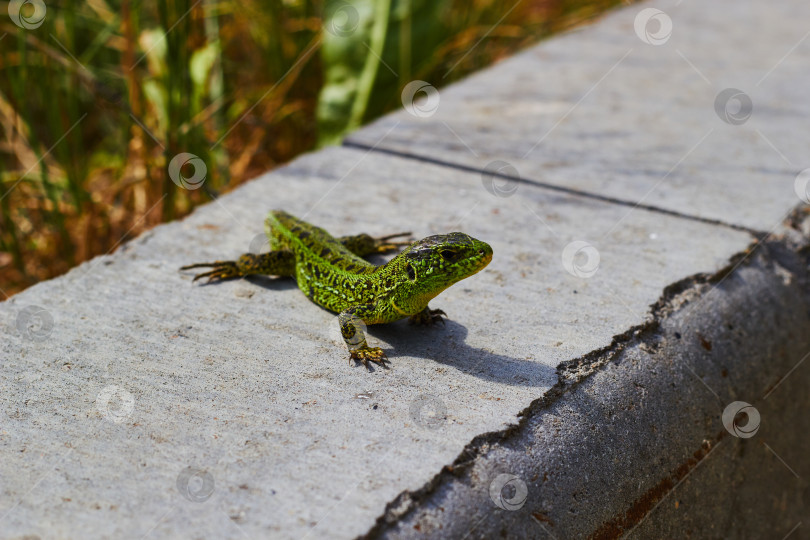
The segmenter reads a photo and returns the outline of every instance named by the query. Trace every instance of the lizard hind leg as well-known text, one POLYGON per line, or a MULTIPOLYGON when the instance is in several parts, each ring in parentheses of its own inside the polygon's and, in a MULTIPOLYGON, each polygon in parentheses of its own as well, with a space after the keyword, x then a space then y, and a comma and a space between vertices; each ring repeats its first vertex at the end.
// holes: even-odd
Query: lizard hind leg
POLYGON ((256 254, 249 253, 241 255, 237 261, 216 261, 208 263, 198 263, 184 266, 179 269, 184 270, 198 268, 211 268, 211 270, 196 275, 193 281, 207 277, 207 283, 253 275, 293 276, 295 271, 295 258, 293 252, 284 250, 285 251, 272 251, 268 253, 256 254))

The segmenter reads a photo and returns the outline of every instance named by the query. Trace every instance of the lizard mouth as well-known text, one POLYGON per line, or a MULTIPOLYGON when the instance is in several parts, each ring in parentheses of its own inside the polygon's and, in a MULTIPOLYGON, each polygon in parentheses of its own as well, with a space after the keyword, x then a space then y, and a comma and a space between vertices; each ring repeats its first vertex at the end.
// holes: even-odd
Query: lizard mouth
POLYGON ((479 255, 481 256, 481 260, 482 266, 486 266, 487 265, 491 262, 493 254, 491 248, 488 252, 483 249, 479 251, 479 255))
POLYGON ((493 255, 493 250, 488 244, 481 242, 482 246, 478 249, 478 264, 476 268, 473 273, 477 273, 484 268, 491 262, 493 255))

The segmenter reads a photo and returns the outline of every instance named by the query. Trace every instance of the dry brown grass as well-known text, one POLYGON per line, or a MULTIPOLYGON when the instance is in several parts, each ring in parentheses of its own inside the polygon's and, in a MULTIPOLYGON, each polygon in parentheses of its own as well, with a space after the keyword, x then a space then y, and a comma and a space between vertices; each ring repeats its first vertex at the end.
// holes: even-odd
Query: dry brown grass
MULTIPOLYGON (((7 21, 0 24, 0 122, 3 131, 0 152, 0 299, 41 280, 51 278, 96 255, 109 252, 154 225, 186 214, 195 206, 316 146, 319 132, 317 104, 328 66, 321 62, 323 3, 307 1, 221 1, 158 0, 154 3, 67 0, 58 6, 50 5, 42 26, 26 31, 7 21), (179 152, 191 152, 202 157, 209 169, 204 189, 192 191, 177 189, 166 173, 167 162, 179 152), (205 77, 195 81, 193 61, 205 77), (206 54, 211 66, 201 70, 206 54)), ((448 83, 551 34, 589 19, 618 1, 523 0, 495 29, 491 28, 512 5, 493 0, 443 2, 436 21, 406 20, 396 26, 398 46, 431 46, 430 51, 386 50, 404 77, 448 83), (410 34, 429 24, 434 40, 412 40, 410 34), (442 78, 448 69, 463 58, 450 77, 442 78)), ((383 80, 376 81, 362 118, 365 122, 397 105, 389 89, 403 86, 402 80, 383 80)))

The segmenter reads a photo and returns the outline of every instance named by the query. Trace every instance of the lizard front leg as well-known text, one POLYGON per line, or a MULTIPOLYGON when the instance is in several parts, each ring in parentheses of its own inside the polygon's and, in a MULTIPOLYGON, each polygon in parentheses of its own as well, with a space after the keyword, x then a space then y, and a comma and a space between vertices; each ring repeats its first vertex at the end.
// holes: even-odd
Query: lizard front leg
POLYGON ((293 276, 295 271, 295 258, 293 252, 284 250, 285 251, 273 251, 262 254, 255 254, 249 253, 241 255, 237 261, 216 261, 209 263, 197 263, 181 267, 180 270, 184 270, 203 267, 212 268, 210 271, 198 274, 194 277, 193 281, 203 278, 208 278, 207 283, 246 276, 259 274, 279 276, 293 276))
POLYGON ((368 346, 363 329, 366 325, 365 320, 374 320, 377 307, 373 304, 367 304, 346 309, 339 314, 338 319, 342 336, 350 352, 350 359, 360 360, 364 366, 368 367, 368 361, 380 364, 384 367, 387 356, 381 348, 368 346))

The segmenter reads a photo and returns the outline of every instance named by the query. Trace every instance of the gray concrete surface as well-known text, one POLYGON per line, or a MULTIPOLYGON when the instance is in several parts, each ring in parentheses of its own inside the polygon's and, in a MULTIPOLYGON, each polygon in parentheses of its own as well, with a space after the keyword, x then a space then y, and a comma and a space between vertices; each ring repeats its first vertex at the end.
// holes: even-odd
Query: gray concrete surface
MULTIPOLYGON (((717 0, 710 2, 648 2, 619 9, 592 26, 583 27, 532 48, 438 92, 438 97, 426 102, 421 92, 413 115, 406 110, 382 118, 348 137, 351 144, 403 153, 437 161, 481 169, 496 159, 510 163, 514 173, 526 180, 764 231, 776 228, 796 201, 793 187, 796 174, 806 167, 806 126, 810 117, 810 104, 805 96, 810 80, 807 59, 810 48, 806 22, 810 17, 810 3, 793 0, 760 3, 717 0), (750 100, 750 107, 735 100, 722 100, 721 115, 714 110, 717 97, 728 88, 740 89, 750 100), (634 22, 645 18, 642 9, 658 8, 664 13, 641 26, 641 35, 653 42, 660 35, 660 45, 646 43, 636 34, 634 22)), ((442 80, 425 82, 441 86, 442 80)))
POLYGON ((524 412, 519 428, 480 436, 430 484, 393 502, 368 537, 413 538, 809 538, 810 501, 808 455, 810 354, 810 252, 806 235, 798 245, 784 238, 769 242, 717 274, 690 278, 669 289, 655 307, 652 322, 617 340, 612 347, 573 363, 560 365, 560 383, 524 412), (726 408, 737 400, 752 405, 757 416, 738 420, 742 436, 735 436, 721 422, 726 408), (514 506, 498 508, 492 485, 503 485, 503 498, 514 506), (505 474, 512 485, 496 482, 505 474))
MULTIPOLYGON (((610 344, 613 336, 645 321, 649 307, 667 284, 697 272, 715 272, 752 241, 747 233, 637 209, 609 237, 603 234, 626 215, 626 207, 521 186, 509 197, 496 197, 484 188, 480 176, 385 155, 339 148, 308 155, 202 208, 181 222, 160 226, 111 255, 84 264, 63 277, 36 286, 0 305, 0 320, 7 336, 2 346, 6 422, 3 443, 3 531, 70 537, 80 519, 101 536, 276 537, 330 536, 346 538, 364 533, 400 491, 419 489, 480 433, 502 429, 517 420, 517 414, 557 382, 556 366, 610 344), (487 270, 447 291, 434 302, 451 316, 445 327, 423 329, 401 324, 371 328, 372 339, 388 351, 393 366, 371 373, 349 365, 344 345, 338 339, 335 316, 308 302, 290 281, 257 280, 198 287, 176 269, 187 262, 235 257, 249 249, 269 208, 284 208, 342 235, 364 230, 378 235, 411 228, 417 236, 459 229, 492 243, 496 256, 487 270), (561 258, 566 245, 585 238, 598 250, 599 264, 593 277, 578 277, 566 271, 561 258), (175 481, 187 466, 209 472, 215 489, 204 503, 189 502, 179 494, 175 481), (43 307, 54 323, 46 335, 30 339, 19 328, 31 305, 43 307), (99 404, 112 386, 112 413, 105 414, 99 404), (412 413, 425 404, 421 417, 412 413)), ((589 271, 584 255, 574 263, 589 271)))
POLYGON ((802 5, 782 2, 736 10, 728 1, 705 6, 687 2, 664 7, 690 39, 654 46, 640 42, 631 23, 644 6, 630 6, 573 35, 549 41, 441 93, 439 113, 416 122, 399 112, 354 135, 350 146, 312 153, 118 249, 0 303, 0 392, 3 408, 0 445, 0 538, 150 538, 557 537, 759 536, 775 531, 800 537, 806 514, 806 365, 808 313, 806 223, 798 212, 789 229, 783 219, 800 201, 794 190, 806 113, 799 82, 806 76, 791 53, 802 54, 802 5), (434 303, 451 316, 446 326, 424 329, 402 323, 370 328, 371 341, 387 350, 393 366, 369 372, 349 364, 333 315, 309 303, 289 280, 259 279, 192 287, 190 275, 176 271, 181 264, 236 256, 261 244, 262 220, 270 208, 282 208, 338 234, 412 231, 417 236, 460 229, 492 244, 496 256, 485 271, 443 293, 434 303), (742 72, 763 79, 750 121, 735 126, 720 122, 711 105, 715 94, 684 57, 723 87, 742 72), (720 414, 731 400, 750 401, 762 414, 761 432, 745 440, 724 433, 720 414), (508 162, 500 177, 479 171, 496 158, 508 162), (777 229, 781 229, 751 254, 758 232, 777 229), (762 38, 760 47, 740 54, 753 32, 762 38), (534 135, 550 133, 525 160, 534 135), (692 90, 672 94, 672 77, 692 90), (611 57, 633 49, 618 65, 611 57), (524 180, 513 182, 510 163, 524 180))

